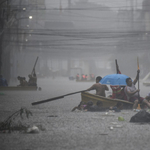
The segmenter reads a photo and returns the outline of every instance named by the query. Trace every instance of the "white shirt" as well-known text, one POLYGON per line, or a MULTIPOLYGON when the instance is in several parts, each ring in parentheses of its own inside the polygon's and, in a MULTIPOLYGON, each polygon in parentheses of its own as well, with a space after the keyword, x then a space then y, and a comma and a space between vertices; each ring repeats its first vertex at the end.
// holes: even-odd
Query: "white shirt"
POLYGON ((134 92, 136 89, 135 84, 134 86, 133 82, 131 88, 130 86, 126 86, 124 90, 124 91, 126 95, 128 100, 132 97, 137 96, 138 98, 138 92, 136 92, 136 93, 132 95, 128 95, 127 91, 132 92, 134 92))

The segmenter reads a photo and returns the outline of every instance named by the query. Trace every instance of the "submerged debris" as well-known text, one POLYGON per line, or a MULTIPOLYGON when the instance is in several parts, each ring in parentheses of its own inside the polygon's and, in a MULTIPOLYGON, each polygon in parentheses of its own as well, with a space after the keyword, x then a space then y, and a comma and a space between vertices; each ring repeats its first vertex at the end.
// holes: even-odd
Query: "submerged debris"
POLYGON ((27 128, 26 132, 29 133, 39 133, 39 128, 38 127, 34 125, 34 126, 27 128))
POLYGON ((30 126, 26 124, 21 121, 22 120, 25 118, 29 118, 29 116, 32 116, 31 110, 30 112, 27 108, 22 107, 22 108, 15 112, 7 118, 7 119, 2 122, 0 122, 0 131, 3 133, 9 132, 10 133, 13 131, 24 131, 30 126))

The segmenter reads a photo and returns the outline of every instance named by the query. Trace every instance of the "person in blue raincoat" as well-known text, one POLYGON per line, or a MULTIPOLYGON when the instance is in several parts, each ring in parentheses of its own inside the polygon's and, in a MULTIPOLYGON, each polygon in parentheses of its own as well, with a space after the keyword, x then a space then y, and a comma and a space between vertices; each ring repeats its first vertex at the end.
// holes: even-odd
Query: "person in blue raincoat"
POLYGON ((0 76, 0 86, 8 86, 7 80, 1 75, 0 76))

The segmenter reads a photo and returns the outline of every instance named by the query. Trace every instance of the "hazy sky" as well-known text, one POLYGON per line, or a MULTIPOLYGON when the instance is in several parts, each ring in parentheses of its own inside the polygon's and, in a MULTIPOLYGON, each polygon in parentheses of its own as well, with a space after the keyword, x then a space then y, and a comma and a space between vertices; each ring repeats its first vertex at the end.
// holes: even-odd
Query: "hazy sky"
MULTIPOLYGON (((123 9, 125 7, 130 7, 131 5, 131 1, 133 1, 134 5, 134 7, 138 6, 136 7, 141 8, 142 6, 142 1, 144 0, 87 0, 90 2, 99 3, 97 4, 105 5, 111 7, 112 7, 113 10, 123 9)), ((49 8, 56 7, 54 8, 59 8, 60 4, 60 1, 61 1, 62 8, 63 8, 67 7, 68 3, 68 0, 44 0, 46 1, 46 7, 49 8)), ((72 3, 74 3, 80 0, 71 0, 72 3)))

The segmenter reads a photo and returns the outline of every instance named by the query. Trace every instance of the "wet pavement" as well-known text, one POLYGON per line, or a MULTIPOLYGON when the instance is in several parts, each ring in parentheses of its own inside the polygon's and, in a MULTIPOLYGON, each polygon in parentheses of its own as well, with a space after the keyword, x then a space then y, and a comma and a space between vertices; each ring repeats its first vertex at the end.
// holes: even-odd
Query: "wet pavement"
MULTIPOLYGON (((5 94, 0 96, 0 121, 2 121, 12 114, 14 112, 18 110, 22 107, 28 108, 33 114, 29 119, 24 120, 25 123, 32 125, 41 126, 43 130, 36 134, 30 134, 17 132, 7 133, 0 133, 1 150, 92 150, 136 150, 149 150, 150 144, 149 140, 150 134, 150 124, 145 124, 129 123, 130 119, 133 115, 137 113, 130 110, 123 110, 118 113, 110 112, 107 114, 104 112, 71 112, 72 108, 78 105, 81 99, 80 94, 76 94, 59 99, 54 101, 32 106, 31 103, 42 100, 86 89, 91 86, 95 82, 83 83, 78 83, 74 81, 70 81, 66 78, 56 78, 55 80, 49 79, 39 79, 38 84, 42 89, 42 91, 10 91, 0 92, 5 94), (126 121, 118 121, 118 116, 122 116, 126 121)), ((149 87, 144 87, 141 82, 140 87, 142 96, 146 96, 149 91, 149 87)), ((109 95, 111 90, 106 94, 109 95)))

